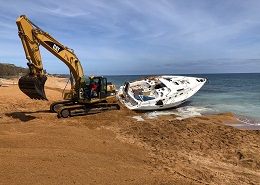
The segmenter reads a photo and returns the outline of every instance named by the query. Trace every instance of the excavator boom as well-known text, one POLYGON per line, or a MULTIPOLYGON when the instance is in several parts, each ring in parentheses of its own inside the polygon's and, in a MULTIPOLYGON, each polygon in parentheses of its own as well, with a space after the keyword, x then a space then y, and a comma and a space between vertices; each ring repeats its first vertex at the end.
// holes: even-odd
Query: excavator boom
POLYGON ((73 50, 63 45, 46 32, 45 32, 29 20, 27 18, 25 15, 21 15, 16 21, 18 29, 18 34, 21 39, 25 54, 28 61, 27 64, 30 70, 29 74, 19 79, 19 89, 23 92, 28 96, 33 99, 40 99, 47 100, 44 89, 44 85, 47 79, 47 78, 44 74, 42 61, 39 47, 41 45, 66 64, 70 70, 71 75, 73 75, 70 80, 71 82, 71 93, 73 98, 76 94, 75 89, 78 84, 74 84, 84 75, 83 70, 81 64, 78 59, 73 50))

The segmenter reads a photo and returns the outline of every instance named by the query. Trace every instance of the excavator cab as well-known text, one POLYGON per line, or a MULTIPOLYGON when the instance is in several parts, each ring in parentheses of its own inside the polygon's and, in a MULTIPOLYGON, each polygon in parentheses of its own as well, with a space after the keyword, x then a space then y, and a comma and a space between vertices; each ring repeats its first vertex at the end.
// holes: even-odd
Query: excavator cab
POLYGON ((79 86, 80 84, 79 91, 79 99, 83 100, 87 100, 91 101, 92 100, 103 99, 107 97, 107 79, 101 76, 83 76, 80 80, 79 86))

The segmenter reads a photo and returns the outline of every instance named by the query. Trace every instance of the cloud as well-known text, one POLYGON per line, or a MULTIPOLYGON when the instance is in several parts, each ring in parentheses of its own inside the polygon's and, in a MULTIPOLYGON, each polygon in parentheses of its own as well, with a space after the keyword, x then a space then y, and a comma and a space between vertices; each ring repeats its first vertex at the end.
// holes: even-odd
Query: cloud
POLYGON ((86 13, 84 12, 70 12, 70 9, 65 10, 60 8, 42 8, 44 9, 40 10, 40 12, 42 11, 44 13, 48 12, 48 13, 63 17, 66 17, 64 18, 68 17, 73 18, 86 15, 86 13))
MULTIPOLYGON (((12 60, 17 62, 24 58, 22 47, 17 32, 15 21, 19 15, 26 14, 29 19, 45 31, 50 33, 56 39, 68 47, 73 48, 84 66, 89 69, 91 64, 92 71, 98 70, 102 72, 99 65, 106 65, 105 73, 109 70, 118 72, 122 71, 142 73, 141 69, 151 73, 158 71, 176 70, 180 72, 191 71, 195 68, 204 72, 214 72, 214 67, 226 71, 222 66, 219 59, 228 58, 228 60, 221 60, 228 66, 235 66, 245 68, 244 60, 248 62, 246 70, 260 71, 259 65, 250 60, 260 58, 260 25, 259 16, 260 1, 224 0, 213 1, 201 0, 196 1, 180 0, 175 1, 167 0, 150 1, 146 0, 141 1, 137 0, 127 1, 116 0, 110 1, 103 0, 93 1, 89 0, 77 1, 46 0, 37 2, 31 1, 24 2, 20 1, 9 1, 0 6, 0 54, 7 59, 9 55, 12 60), (121 65, 125 62, 132 65, 128 66, 121 65), (211 64, 213 60, 219 66, 211 64)), ((53 59, 48 52, 42 52, 43 58, 53 59)), ((47 63, 46 67, 51 69, 51 63, 47 63)))

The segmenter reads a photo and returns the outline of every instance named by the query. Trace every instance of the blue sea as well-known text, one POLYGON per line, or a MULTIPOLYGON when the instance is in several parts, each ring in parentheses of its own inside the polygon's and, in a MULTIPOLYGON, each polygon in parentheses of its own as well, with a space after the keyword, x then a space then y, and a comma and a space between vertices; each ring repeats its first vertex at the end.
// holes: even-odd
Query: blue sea
MULTIPOLYGON (((260 128, 260 73, 237 73, 233 74, 183 74, 183 76, 190 76, 207 78, 208 82, 192 97, 184 104, 178 108, 167 110, 160 111, 159 114, 175 113, 180 115, 184 117, 188 117, 200 115, 222 113, 227 112, 231 112, 235 114, 238 119, 242 121, 248 125, 257 126, 257 128, 260 128)), ((139 78, 147 76, 148 75, 121 75, 119 76, 106 76, 108 80, 112 82, 118 88, 122 85, 127 81, 132 81, 139 78)), ((155 112, 151 112, 151 114, 155 112)))

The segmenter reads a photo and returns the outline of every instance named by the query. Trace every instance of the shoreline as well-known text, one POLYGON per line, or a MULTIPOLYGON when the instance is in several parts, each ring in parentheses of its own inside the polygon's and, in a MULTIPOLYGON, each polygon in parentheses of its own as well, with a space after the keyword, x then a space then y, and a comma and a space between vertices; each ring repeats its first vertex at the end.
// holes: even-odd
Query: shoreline
MULTIPOLYGON (((52 75, 47 75, 47 80, 45 85, 46 89, 55 90, 59 92, 62 92, 59 90, 63 90, 65 89, 66 91, 70 90, 70 86, 71 84, 66 82, 70 79, 62 76, 52 75)), ((250 130, 260 130, 260 124, 254 124, 249 122, 254 121, 254 118, 246 115, 237 115, 233 113, 237 120, 237 122, 226 123, 228 124, 226 125, 237 127, 235 128, 250 130), (247 121, 242 120, 247 118, 247 121)), ((181 117, 176 119, 183 119, 190 118, 198 116, 205 116, 209 115, 222 114, 220 113, 209 113, 203 114, 198 113, 197 115, 191 115, 187 116, 188 113, 184 113, 177 114, 173 112, 174 113, 163 113, 166 112, 162 109, 158 115, 155 113, 159 111, 151 111, 146 113, 151 114, 155 114, 155 116, 150 116, 152 118, 152 117, 156 117, 161 114, 163 115, 174 114, 178 117, 181 117), (186 116, 182 117, 182 115, 180 114, 186 114, 186 116)), ((18 85, 18 78, 13 78, 9 79, 1 78, 0 81, 0 87, 6 87, 18 85)), ((149 116, 146 115, 148 118, 149 116)), ((225 112, 222 113, 225 114, 225 112)))
POLYGON ((226 123, 226 125, 235 127, 236 128, 246 130, 260 130, 260 125, 251 125, 242 121, 239 120, 237 121, 241 121, 239 122, 241 123, 237 122, 226 123))

